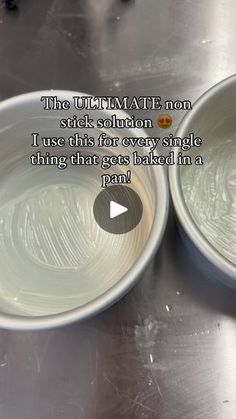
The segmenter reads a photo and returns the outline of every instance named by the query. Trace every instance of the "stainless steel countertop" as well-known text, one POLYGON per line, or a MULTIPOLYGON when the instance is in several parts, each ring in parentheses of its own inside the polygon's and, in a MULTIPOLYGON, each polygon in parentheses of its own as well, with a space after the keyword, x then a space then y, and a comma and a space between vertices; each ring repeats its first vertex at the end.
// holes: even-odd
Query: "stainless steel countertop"
MULTIPOLYGON (((60 329, 38 332, 24 332, 0 331, 0 419, 6 419, 182 419, 236 419, 236 293, 208 279, 190 259, 177 231, 175 217, 171 208, 168 226, 162 246, 140 283, 121 301, 100 315, 83 323, 60 329)), ((0 10, 0 100, 27 91, 51 88, 71 89, 95 94, 134 95, 161 95, 163 99, 187 99, 194 100, 210 86, 236 72, 236 0, 96 0, 77 1, 55 0, 20 0, 18 11, 7 12, 1 3, 0 10)), ((183 114, 176 111, 173 115, 176 126, 183 114)), ((156 116, 150 111, 149 116, 156 116)))

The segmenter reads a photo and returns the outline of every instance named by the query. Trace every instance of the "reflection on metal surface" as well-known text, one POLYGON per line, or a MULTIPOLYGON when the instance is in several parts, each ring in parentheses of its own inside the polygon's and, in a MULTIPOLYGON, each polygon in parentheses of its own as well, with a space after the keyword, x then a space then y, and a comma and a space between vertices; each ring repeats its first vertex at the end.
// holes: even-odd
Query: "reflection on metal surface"
POLYGON ((224 317, 219 324, 219 332, 216 339, 215 350, 213 354, 217 366, 215 372, 216 380, 219 386, 216 386, 218 399, 220 401, 219 406, 219 417, 228 417, 233 419, 235 415, 236 409, 235 405, 236 403, 236 396, 235 392, 236 384, 236 354, 234 349, 236 346, 236 330, 235 319, 224 317))
MULTIPOLYGON (((78 325, 46 332, 12 332, 0 331, 0 389, 1 395, 0 412, 3 419, 95 419, 235 419, 236 393, 235 373, 236 297, 232 291, 209 282, 191 261, 179 239, 173 215, 169 220, 168 230, 158 256, 140 284, 122 301, 104 314, 78 325), (160 326, 157 333, 149 334, 147 330, 156 321, 160 326), (148 344, 151 340, 154 344, 144 352, 137 342, 148 344), (151 368, 156 362, 168 371, 151 368), (167 302, 174 306, 169 314, 165 308, 167 302), (40 373, 37 362, 36 354, 40 361, 40 373), (185 293, 180 296, 175 293, 181 290, 185 293), (150 353, 154 359, 151 365, 150 353)), ((236 71, 236 28, 235 24, 236 0, 133 0, 128 4, 119 0, 88 0, 84 1, 42 0, 38 1, 21 1, 21 12, 16 16, 6 15, 0 7, 0 99, 27 91, 45 88, 62 88, 100 94, 112 93, 121 95, 158 94, 167 99, 195 99, 209 87, 236 71)), ((182 116, 182 112, 175 112, 173 116, 176 127, 182 116)), ((157 120, 154 112, 147 116, 157 120)))

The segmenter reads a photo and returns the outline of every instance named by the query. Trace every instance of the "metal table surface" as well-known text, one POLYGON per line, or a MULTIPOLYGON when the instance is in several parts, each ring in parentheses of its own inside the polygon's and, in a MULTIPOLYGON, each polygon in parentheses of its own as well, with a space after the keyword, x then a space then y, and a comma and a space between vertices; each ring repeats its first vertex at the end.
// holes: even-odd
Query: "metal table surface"
MULTIPOLYGON (((0 331, 0 419, 6 419, 127 419, 236 419, 236 293, 208 279, 189 258, 177 231, 175 217, 171 209, 167 230, 160 250, 137 286, 117 304, 96 317, 82 323, 59 329, 37 332, 0 331)), ((71 89, 95 94, 134 95, 160 95, 165 99, 195 99, 209 87, 235 72, 236 66, 236 4, 235 0, 133 0, 129 1, 113 0, 40 0, 21 0, 18 11, 6 11, 2 3, 0 7, 0 100, 27 91, 51 88, 71 89)), ((173 113, 175 127, 183 115, 180 111, 173 113)))

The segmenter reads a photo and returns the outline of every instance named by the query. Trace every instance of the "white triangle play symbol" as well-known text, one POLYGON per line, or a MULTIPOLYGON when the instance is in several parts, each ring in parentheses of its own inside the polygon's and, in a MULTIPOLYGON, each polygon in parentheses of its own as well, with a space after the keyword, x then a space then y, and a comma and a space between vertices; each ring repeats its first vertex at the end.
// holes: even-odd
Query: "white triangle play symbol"
POLYGON ((128 211, 128 208, 125 207, 119 204, 114 201, 110 201, 110 217, 111 219, 116 217, 128 211))

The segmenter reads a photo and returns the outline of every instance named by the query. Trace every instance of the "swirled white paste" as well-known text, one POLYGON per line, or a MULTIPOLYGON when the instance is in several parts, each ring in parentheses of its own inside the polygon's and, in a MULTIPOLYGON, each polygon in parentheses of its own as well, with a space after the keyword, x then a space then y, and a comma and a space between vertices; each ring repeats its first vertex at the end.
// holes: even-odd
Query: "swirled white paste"
POLYGON ((205 141, 201 151, 203 156, 204 162, 204 166, 186 166, 181 168, 181 179, 183 191, 186 203, 193 218, 197 226, 208 241, 229 261, 236 265, 236 138, 224 140, 219 140, 213 143, 205 141))

